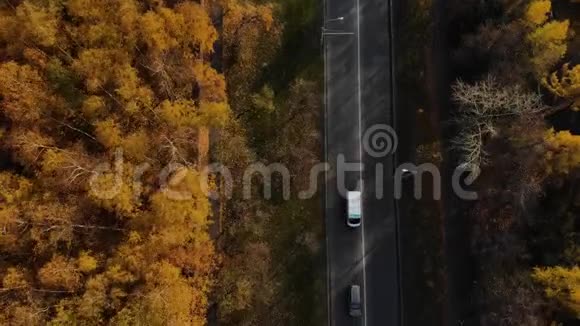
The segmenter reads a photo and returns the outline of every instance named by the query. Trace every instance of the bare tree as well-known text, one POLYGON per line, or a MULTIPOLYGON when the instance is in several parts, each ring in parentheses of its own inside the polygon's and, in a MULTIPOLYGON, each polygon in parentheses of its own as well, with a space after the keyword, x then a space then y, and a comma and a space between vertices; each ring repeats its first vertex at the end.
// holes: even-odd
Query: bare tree
POLYGON ((452 149, 461 153, 461 165, 478 169, 486 163, 487 154, 484 149, 485 141, 490 138, 496 136, 501 125, 510 121, 517 120, 513 118, 532 119, 539 118, 549 108, 543 104, 539 94, 524 91, 518 86, 505 86, 498 83, 492 75, 474 84, 467 84, 459 79, 452 87, 452 97, 459 107, 458 113, 454 120, 461 129, 458 136, 452 140, 452 149))

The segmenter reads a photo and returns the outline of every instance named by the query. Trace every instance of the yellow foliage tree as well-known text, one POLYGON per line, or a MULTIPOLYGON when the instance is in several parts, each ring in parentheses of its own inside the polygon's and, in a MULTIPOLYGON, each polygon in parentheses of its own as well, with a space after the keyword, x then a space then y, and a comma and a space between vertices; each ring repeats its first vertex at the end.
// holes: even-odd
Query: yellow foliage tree
POLYGON ((97 259, 93 257, 90 253, 86 251, 82 251, 77 259, 77 264, 80 271, 84 273, 89 273, 93 271, 98 267, 98 263, 97 259))
POLYGON ((577 265, 570 268, 558 266, 553 267, 540 267, 534 268, 532 275, 533 279, 543 285, 546 296, 557 300, 567 308, 577 315, 580 315, 580 269, 577 265))
POLYGON ((580 109, 580 65, 575 65, 572 69, 567 62, 562 67, 559 75, 557 71, 552 73, 549 78, 544 78, 543 83, 551 92, 560 97, 573 100, 573 109, 576 110, 580 109))
POLYGON ((174 101, 164 100, 158 107, 159 114, 162 118, 169 126, 173 128, 187 126, 195 126, 197 122, 195 115, 196 107, 194 102, 190 100, 184 100, 174 101))
POLYGON ((165 325, 202 325, 205 319, 204 316, 193 316, 191 313, 191 308, 194 304, 193 299, 193 292, 197 290, 189 286, 185 279, 180 276, 181 270, 165 261, 162 261, 151 266, 144 278, 148 281, 148 285, 145 291, 144 303, 147 319, 154 324, 165 325))
POLYGON ((173 38, 166 26, 166 19, 170 20, 177 18, 173 15, 172 11, 162 8, 160 14, 153 11, 149 11, 142 16, 140 20, 140 26, 141 38, 148 47, 150 49, 155 52, 162 52, 166 51, 170 48, 177 46, 178 44, 177 40, 173 38))
POLYGON ((38 271, 38 277, 42 285, 52 289, 62 289, 72 291, 77 290, 81 285, 81 276, 77 267, 74 262, 60 255, 56 255, 38 271))
POLYGON ((122 142, 122 147, 127 156, 137 162, 141 163, 145 161, 148 153, 151 147, 151 143, 152 141, 148 135, 144 130, 139 130, 135 132, 128 135, 122 142))
POLYGON ((221 128, 225 127, 230 117, 230 110, 229 105, 223 102, 220 103, 202 102, 199 109, 198 118, 201 125, 209 127, 221 128))
POLYGON ((570 131, 563 131, 555 132, 552 128, 546 132, 545 141, 547 148, 546 156, 545 157, 548 173, 568 173, 574 169, 580 167, 580 135, 571 135, 570 131))
POLYGON ((139 5, 135 0, 115 1, 108 0, 104 1, 68 0, 66 3, 67 12, 78 21, 82 23, 70 28, 77 41, 85 47, 93 48, 102 47, 114 48, 124 43, 131 47, 136 46, 139 14, 139 5))
POLYGON ((551 4, 552 6, 551 0, 535 0, 530 3, 526 11, 525 16, 525 20, 535 25, 540 25, 544 23, 548 20, 551 9, 551 4))
POLYGON ((0 107, 5 114, 13 121, 34 122, 40 119, 43 112, 47 107, 49 96, 47 88, 42 78, 37 70, 30 66, 26 65, 20 65, 15 62, 8 62, 0 65, 0 95, 3 99, 0 107))
POLYGON ((42 325, 42 311, 36 307, 32 307, 26 304, 22 304, 18 302, 14 302, 9 305, 4 311, 0 312, 0 323, 4 325, 25 326, 38 326, 42 325))
POLYGON ((568 32, 570 23, 566 20, 562 21, 551 21, 534 30, 527 36, 532 48, 532 57, 531 61, 534 67, 536 74, 541 78, 545 76, 564 56, 567 50, 567 46, 566 42, 568 38, 568 32))
POLYGON ((172 48, 180 47, 180 48, 193 46, 199 48, 202 53, 209 53, 213 51, 213 45, 217 38, 217 32, 213 26, 210 18, 204 8, 197 3, 189 2, 182 2, 176 6, 175 10, 161 7, 153 11, 149 11, 142 16, 140 22, 141 38, 146 45, 156 54, 164 52, 172 48))
POLYGON ((119 161, 114 162, 112 168, 102 172, 92 174, 91 178, 88 185, 88 195, 91 200, 99 206, 120 216, 132 216, 136 211, 139 204, 138 195, 135 191, 132 177, 134 169, 129 163, 120 161, 116 158, 119 161))
MULTIPOLYGON (((5 124, 0 127, 0 151, 11 153, 14 164, 6 166, 6 171, 21 165, 28 178, 19 177, 19 172, 0 172, 0 252, 7 260, 0 263, 0 278, 7 289, 28 286, 31 290, 7 290, 11 300, 0 300, 0 324, 15 325, 146 325, 203 325, 205 321, 218 255, 208 231, 210 207, 207 195, 200 187, 200 176, 190 162, 198 162, 197 128, 223 128, 231 119, 224 74, 212 67, 214 43, 222 38, 206 6, 194 1, 80 0, 21 0, 0 5, 0 114, 5 124), (168 180, 158 180, 168 163, 183 162, 187 167, 170 175, 168 180), (110 158, 122 150, 128 160, 110 158)), ((242 63, 261 68, 262 59, 275 48, 259 40, 279 35, 271 6, 239 2, 241 17, 229 31, 245 38, 252 50, 234 51, 242 63)), ((228 49, 234 49, 236 35, 229 34, 228 49)))
POLYGON ((223 102, 202 102, 198 108, 193 101, 185 100, 173 101, 175 102, 167 101, 162 102, 157 109, 164 120, 170 127, 208 127, 223 128, 228 120, 230 111, 227 103, 223 102))
POLYGON ((0 17, 0 40, 7 44, 7 52, 12 55, 17 55, 26 48, 31 46, 50 47, 55 46, 59 40, 59 27, 60 19, 59 15, 60 7, 57 2, 44 2, 25 0, 15 9, 13 14, 5 14, 0 17))
POLYGON ((23 216, 29 231, 28 237, 32 244, 30 244, 35 254, 41 256, 45 254, 48 255, 60 246, 64 245, 71 246, 74 238, 74 225, 79 221, 75 219, 77 215, 73 206, 67 204, 59 201, 52 194, 45 194, 35 197, 28 201, 23 209, 23 216))
POLYGON ((143 82, 138 77, 136 69, 127 64, 120 67, 115 71, 115 83, 117 86, 116 93, 123 102, 123 110, 129 114, 142 113, 142 110, 149 109, 152 105, 154 95, 151 89, 143 84, 143 82))
POLYGON ((80 181, 87 179, 89 175, 93 172, 91 168, 92 161, 90 156, 85 152, 83 148, 79 146, 75 146, 69 150, 65 150, 55 147, 45 148, 37 154, 37 160, 41 158, 39 173, 43 178, 43 183, 61 186, 63 191, 70 190, 77 187, 80 181))
POLYGON ((4 289, 14 290, 23 289, 27 288, 29 286, 29 282, 24 272, 21 268, 9 267, 6 272, 2 280, 2 285, 4 289))
POLYGON ((95 125, 95 131, 97 139, 106 149, 113 149, 121 144, 122 139, 121 134, 121 130, 118 124, 112 119, 108 119, 103 121, 98 121, 95 125))
POLYGON ((113 49, 95 48, 93 49, 86 49, 81 51, 77 59, 75 59, 72 65, 73 70, 84 78, 84 82, 88 92, 95 94, 102 92, 104 87, 114 82, 117 71, 126 65, 130 63, 130 57, 129 53, 121 49, 113 49))
POLYGON ((5 139, 6 148, 12 152, 12 159, 26 167, 33 167, 38 164, 38 158, 46 149, 54 146, 54 139, 31 128, 20 127, 12 129, 5 139))
POLYGON ((152 196, 152 210, 157 216, 161 218, 160 224, 175 222, 183 223, 190 220, 196 224, 200 225, 204 225, 209 212, 209 204, 207 196, 202 187, 200 173, 190 168, 186 168, 182 167, 177 169, 174 173, 168 176, 166 180, 162 180, 163 184, 162 189, 157 193, 152 196), (178 207, 189 207, 188 209, 178 210, 172 212, 170 211, 178 207))
POLYGON ((27 179, 9 172, 0 172, 0 201, 4 204, 12 204, 16 203, 20 200, 27 196, 30 192, 32 187, 32 183, 27 179))
POLYGON ((146 285, 140 289, 141 295, 131 298, 128 305, 113 319, 114 323, 118 325, 138 325, 143 324, 159 326, 164 325, 188 326, 189 325, 205 325, 205 316, 194 315, 191 308, 195 305, 194 298, 194 293, 199 290, 190 286, 185 279, 180 276, 181 270, 165 261, 161 261, 155 263, 148 267, 147 275, 145 275, 146 285))
POLYGON ((82 111, 86 118, 90 120, 93 120, 104 116, 106 108, 106 103, 102 97, 96 96, 88 96, 83 102, 82 107, 82 111))
POLYGON ((226 102, 226 85, 224 76, 220 74, 213 68, 200 62, 196 62, 193 67, 192 72, 200 89, 200 100, 212 102, 226 102))
POLYGON ((102 315, 107 306, 108 298, 107 293, 109 289, 109 280, 103 275, 98 275, 87 279, 85 286, 85 290, 79 301, 77 306, 78 316, 93 323, 102 323, 102 315))
POLYGON ((182 30, 185 31, 181 44, 187 46, 193 46, 198 47, 203 54, 208 54, 213 52, 213 46, 218 37, 218 34, 212 23, 207 11, 198 3, 187 1, 189 2, 182 2, 177 5, 175 11, 183 17, 183 26, 178 27, 182 30))

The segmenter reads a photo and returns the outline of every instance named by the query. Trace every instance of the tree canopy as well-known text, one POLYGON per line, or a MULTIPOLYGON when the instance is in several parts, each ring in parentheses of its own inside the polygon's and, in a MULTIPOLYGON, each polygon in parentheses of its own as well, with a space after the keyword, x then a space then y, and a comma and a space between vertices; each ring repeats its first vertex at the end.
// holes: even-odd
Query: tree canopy
POLYGON ((201 128, 222 128, 229 123, 230 112, 224 75, 212 67, 211 58, 219 35, 206 8, 196 2, 184 1, 172 6, 160 1, 113 0, 93 1, 80 0, 50 1, 26 0, 1 4, 0 12, 0 118, 3 122, 0 149, 10 154, 10 170, 0 172, 0 297, 0 325, 97 325, 107 323, 118 325, 204 325, 219 255, 208 232, 211 210, 207 195, 200 186, 200 174, 195 165, 199 156, 195 143, 201 128), (158 177, 172 164, 180 168, 170 170, 165 179, 158 177))

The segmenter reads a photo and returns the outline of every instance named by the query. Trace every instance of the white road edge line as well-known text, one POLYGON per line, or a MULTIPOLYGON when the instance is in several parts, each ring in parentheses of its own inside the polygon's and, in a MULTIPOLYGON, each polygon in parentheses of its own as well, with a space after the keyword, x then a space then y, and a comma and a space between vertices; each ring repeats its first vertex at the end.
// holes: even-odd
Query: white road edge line
MULTIPOLYGON (((333 315, 331 309, 332 286, 329 259, 329 243, 327 229, 328 218, 327 213, 328 209, 328 193, 327 189, 328 175, 328 169, 324 169, 324 205, 325 229, 326 264, 327 310, 327 320, 328 326, 333 326, 333 315)), ((327 135, 328 121, 328 106, 329 104, 327 88, 328 61, 327 54, 327 44, 324 38, 325 34, 323 29, 321 32, 324 70, 323 76, 324 80, 323 84, 324 118, 324 162, 328 164, 328 139, 327 135)), ((326 21, 326 1, 323 1, 323 20, 326 21)))
POLYGON ((324 32, 323 35, 350 35, 354 35, 354 33, 352 32, 324 32))
MULTIPOLYGON (((328 163, 328 136, 327 138, 328 130, 328 101, 327 84, 328 62, 326 41, 323 44, 324 75, 324 151, 325 163, 328 163)), ((325 231, 326 260, 327 292, 327 317, 328 325, 332 326, 333 316, 331 309, 332 286, 329 259, 329 246, 328 235, 325 231)), ((328 193, 327 189, 328 175, 328 169, 325 169, 324 174, 325 174, 324 187, 324 205, 325 227, 328 222, 328 218, 327 214, 328 210, 328 193)))
POLYGON ((366 262, 365 258, 366 254, 365 243, 365 238, 364 221, 365 221, 363 200, 364 198, 363 172, 362 149, 362 105, 361 82, 361 70, 360 27, 360 5, 359 0, 356 0, 356 20, 357 24, 356 28, 357 42, 357 100, 358 108, 359 150, 360 178, 361 204, 362 217, 361 221, 362 241, 362 253, 363 275, 363 325, 367 326, 367 317, 366 274, 366 262))

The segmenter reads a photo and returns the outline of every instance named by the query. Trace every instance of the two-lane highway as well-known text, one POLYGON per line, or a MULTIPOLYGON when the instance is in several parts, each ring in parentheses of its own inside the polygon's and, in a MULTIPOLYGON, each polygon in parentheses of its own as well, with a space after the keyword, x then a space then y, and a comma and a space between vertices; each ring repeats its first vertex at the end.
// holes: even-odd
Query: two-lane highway
MULTIPOLYGON (((350 284, 361 285, 363 306, 366 307, 365 264, 363 233, 349 228, 346 224, 346 205, 344 189, 338 189, 337 160, 341 157, 347 162, 361 162, 361 116, 358 87, 358 68, 356 27, 357 16, 352 1, 341 1, 331 8, 327 8, 328 17, 344 17, 343 21, 327 24, 327 28, 339 28, 350 34, 325 35, 325 67, 326 89, 325 122, 325 146, 326 162, 331 163, 331 170, 326 177, 325 198, 326 226, 328 256, 327 254, 329 286, 329 320, 331 325, 352 325, 347 308, 347 291, 350 284)), ((346 188, 353 190, 358 186, 362 171, 355 171, 345 174, 344 181, 346 188)), ((366 317, 366 312, 363 308, 363 321, 366 317)))
POLYGON ((397 219, 392 180, 394 161, 394 155, 373 155, 365 150, 363 139, 365 132, 375 125, 393 125, 394 117, 392 94, 389 0, 325 0, 325 29, 344 32, 325 36, 324 40, 325 72, 325 149, 326 161, 332 165, 326 179, 325 196, 328 284, 328 308, 330 325, 401 325, 397 219), (338 165, 341 157, 348 163, 357 163, 363 170, 346 172, 344 180, 347 189, 352 190, 361 186, 363 194, 363 215, 361 228, 350 229, 346 224, 346 206, 345 195, 338 174, 342 172, 338 165), (361 285, 364 316, 357 321, 348 315, 347 290, 351 284, 361 285), (339 21, 336 17, 345 17, 339 21))

